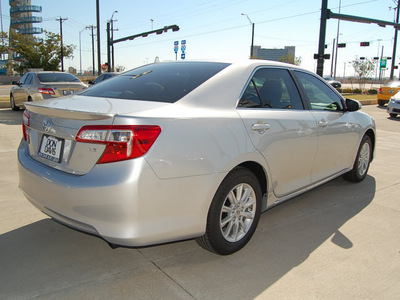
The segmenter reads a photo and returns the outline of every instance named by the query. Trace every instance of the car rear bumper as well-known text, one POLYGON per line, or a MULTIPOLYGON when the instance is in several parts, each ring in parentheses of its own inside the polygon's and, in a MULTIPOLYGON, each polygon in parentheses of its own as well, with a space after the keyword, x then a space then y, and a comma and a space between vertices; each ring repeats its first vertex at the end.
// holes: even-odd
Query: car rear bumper
POLYGON ((23 140, 18 150, 19 186, 29 201, 41 211, 64 224, 86 232, 98 235, 111 243, 127 246, 140 246, 161 243, 195 237, 204 234, 209 206, 216 189, 217 184, 225 175, 219 174, 169 179, 161 179, 157 177, 144 158, 141 158, 123 162, 97 165, 86 175, 76 175, 65 173, 44 165, 31 158, 27 153, 23 140))

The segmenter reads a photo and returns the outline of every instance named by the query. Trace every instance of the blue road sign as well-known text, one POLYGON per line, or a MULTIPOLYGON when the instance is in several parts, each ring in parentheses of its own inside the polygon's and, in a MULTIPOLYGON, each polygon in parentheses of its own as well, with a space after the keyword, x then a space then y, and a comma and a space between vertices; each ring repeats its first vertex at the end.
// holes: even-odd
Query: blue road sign
POLYGON ((184 60, 185 58, 185 53, 182 53, 181 55, 181 59, 184 60))
POLYGON ((179 41, 174 41, 174 46, 178 46, 179 45, 179 41))

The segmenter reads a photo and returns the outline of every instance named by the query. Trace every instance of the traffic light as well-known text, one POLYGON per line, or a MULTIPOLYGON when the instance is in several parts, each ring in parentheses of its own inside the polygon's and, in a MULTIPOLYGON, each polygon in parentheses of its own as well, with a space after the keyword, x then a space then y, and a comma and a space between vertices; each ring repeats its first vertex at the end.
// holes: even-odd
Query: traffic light
POLYGON ((368 42, 362 42, 361 41, 360 46, 365 47, 370 45, 370 43, 368 42))
POLYGON ((365 60, 365 57, 361 57, 358 59, 362 60, 365 60))
POLYGON ((346 47, 346 43, 339 43, 338 46, 338 48, 342 48, 346 47))
POLYGON ((398 69, 398 66, 394 66, 394 69, 398 69))

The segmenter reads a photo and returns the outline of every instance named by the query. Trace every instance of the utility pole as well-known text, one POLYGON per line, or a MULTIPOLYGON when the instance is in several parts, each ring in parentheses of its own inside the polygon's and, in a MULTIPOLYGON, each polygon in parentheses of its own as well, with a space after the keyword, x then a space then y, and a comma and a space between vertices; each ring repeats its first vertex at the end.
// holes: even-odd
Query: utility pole
POLYGON ((92 72, 94 76, 95 74, 95 60, 94 43, 94 30, 95 26, 91 25, 90 26, 86 26, 87 29, 91 29, 92 43, 92 56, 93 64, 93 68, 92 72))
MULTIPOLYGON (((396 59, 396 55, 397 39, 397 28, 395 28, 394 41, 393 49, 392 60, 390 76, 390 79, 393 80, 394 74, 394 68, 396 59)), ((397 6, 396 11, 397 9, 396 16, 396 23, 400 22, 399 21, 399 5, 400 1, 398 0, 397 2, 397 6)))
POLYGON ((99 0, 96 0, 96 6, 97 24, 97 41, 98 59, 98 75, 102 74, 101 73, 101 54, 100 37, 100 13, 99 4, 99 0))
POLYGON ((60 28, 61 44, 61 69, 63 73, 64 71, 64 67, 63 56, 64 58, 63 51, 63 38, 62 27, 62 23, 67 20, 69 19, 67 18, 61 18, 61 17, 55 20, 60 22, 60 28))

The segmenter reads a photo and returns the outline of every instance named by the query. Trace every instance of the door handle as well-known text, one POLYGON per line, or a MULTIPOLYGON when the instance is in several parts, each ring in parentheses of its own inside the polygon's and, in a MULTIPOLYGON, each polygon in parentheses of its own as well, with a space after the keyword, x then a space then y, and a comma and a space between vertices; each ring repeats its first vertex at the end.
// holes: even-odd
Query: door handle
POLYGON ((252 129, 253 131, 257 131, 261 134, 265 132, 265 131, 270 129, 270 124, 266 123, 256 123, 252 125, 252 129))
POLYGON ((328 122, 324 120, 322 120, 318 122, 318 127, 322 127, 323 128, 328 126, 328 122))

